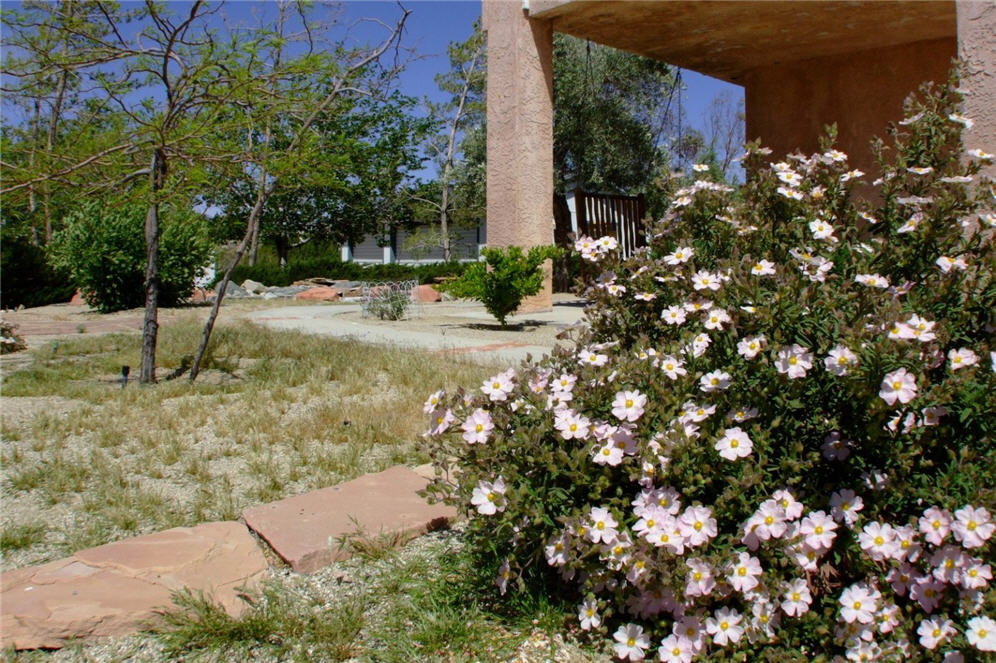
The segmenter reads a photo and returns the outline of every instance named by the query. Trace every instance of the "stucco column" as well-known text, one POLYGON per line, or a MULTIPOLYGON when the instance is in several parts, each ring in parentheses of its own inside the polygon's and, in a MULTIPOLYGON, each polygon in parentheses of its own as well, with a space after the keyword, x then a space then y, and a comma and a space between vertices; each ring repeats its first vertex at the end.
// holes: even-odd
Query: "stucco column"
MULTIPOLYGON (((529 19, 520 2, 512 0, 482 0, 483 26, 487 33, 488 71, 487 94, 487 244, 492 247, 549 245, 553 243, 553 143, 552 120, 552 27, 548 21, 529 19)), ((548 265, 543 292, 523 303, 520 311, 549 310, 552 306, 552 276, 548 265)))
MULTIPOLYGON (((996 3, 985 0, 958 0, 956 4, 957 22, 958 52, 965 64, 965 72, 960 85, 966 91, 964 114, 974 120, 974 127, 963 135, 966 149, 978 148, 991 153, 996 152, 996 3)), ((991 164, 983 171, 990 177, 996 179, 996 164, 991 164)))

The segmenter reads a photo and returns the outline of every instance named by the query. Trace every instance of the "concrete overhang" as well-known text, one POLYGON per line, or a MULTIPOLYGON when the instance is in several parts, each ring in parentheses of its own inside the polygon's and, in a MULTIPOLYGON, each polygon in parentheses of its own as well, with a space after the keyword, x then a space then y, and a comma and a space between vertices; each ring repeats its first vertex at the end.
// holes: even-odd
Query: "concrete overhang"
POLYGON ((823 0, 659 0, 655 1, 585 0, 529 0, 528 17, 550 21, 553 30, 646 56, 741 85, 745 74, 755 69, 810 59, 958 36, 955 0, 873 0, 851 1, 823 0))

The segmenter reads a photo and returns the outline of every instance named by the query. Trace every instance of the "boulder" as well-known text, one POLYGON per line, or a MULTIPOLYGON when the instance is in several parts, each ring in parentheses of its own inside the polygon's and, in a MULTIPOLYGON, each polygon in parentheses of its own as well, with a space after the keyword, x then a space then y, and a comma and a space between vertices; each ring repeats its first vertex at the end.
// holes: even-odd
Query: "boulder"
POLYGON ((78 289, 74 294, 69 302, 71 306, 85 306, 86 304, 81 293, 78 289))
POLYGON ((295 294, 295 299, 301 300, 320 301, 337 301, 339 298, 339 293, 336 289, 326 286, 318 286, 316 287, 311 287, 295 294))
POLYGON ((229 282, 226 287, 225 292, 225 298, 245 298, 250 296, 248 291, 235 283, 229 282))
POLYGON ((263 294, 263 299, 293 298, 298 293, 306 289, 304 286, 290 286, 286 287, 269 287, 263 294))
POLYGON ((266 291, 266 286, 259 282, 250 279, 246 279, 242 284, 241 287, 250 293, 258 295, 266 291))
POLYGON ((419 302, 438 302, 442 301, 442 294, 430 285, 419 285, 416 290, 416 295, 419 302))

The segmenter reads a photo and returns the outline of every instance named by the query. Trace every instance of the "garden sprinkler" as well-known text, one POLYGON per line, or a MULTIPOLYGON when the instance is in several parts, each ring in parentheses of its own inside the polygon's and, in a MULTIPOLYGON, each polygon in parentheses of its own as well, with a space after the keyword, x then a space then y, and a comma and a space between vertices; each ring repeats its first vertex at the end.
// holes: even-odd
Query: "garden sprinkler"
POLYGON ((130 371, 130 367, 127 365, 123 365, 121 371, 121 388, 123 389, 126 387, 130 371))

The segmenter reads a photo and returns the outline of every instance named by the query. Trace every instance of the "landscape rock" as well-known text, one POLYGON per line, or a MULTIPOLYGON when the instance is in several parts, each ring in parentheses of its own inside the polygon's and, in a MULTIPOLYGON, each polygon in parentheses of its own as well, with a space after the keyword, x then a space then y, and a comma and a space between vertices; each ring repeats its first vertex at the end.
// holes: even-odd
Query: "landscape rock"
POLYGON ((311 573, 338 560, 349 558, 351 551, 338 545, 341 538, 351 536, 359 529, 361 539, 373 540, 382 535, 397 540, 436 528, 456 517, 456 509, 442 504, 430 505, 416 493, 429 483, 426 478, 407 468, 396 466, 379 473, 366 475, 342 484, 248 509, 242 514, 246 524, 266 541, 298 573, 311 573))
POLYGON ((298 293, 306 289, 304 286, 289 286, 285 287, 268 287, 262 295, 264 299, 293 298, 298 293))
POLYGON ((156 617, 156 609, 171 605, 170 592, 184 587, 209 595, 231 615, 238 617, 245 605, 237 596, 242 587, 251 587, 260 581, 267 565, 262 552, 251 534, 239 522, 209 522, 190 528, 176 528, 80 551, 70 557, 43 565, 14 570, 0 575, 0 600, 3 610, 0 620, 0 645, 17 649, 58 648, 73 639, 102 636, 117 636, 132 633, 156 617))
POLYGON ((226 287, 225 292, 225 298, 242 298, 250 296, 249 292, 235 283, 229 282, 226 287))
POLYGON ((78 289, 73 295, 69 303, 72 306, 86 306, 86 303, 83 298, 81 293, 78 289))
POLYGON ((266 291, 267 287, 263 284, 259 282, 250 279, 246 279, 242 284, 241 287, 250 293, 255 294, 261 294, 266 291))
POLYGON ((418 285, 416 293, 419 302, 438 302, 442 301, 442 294, 430 285, 418 285))
POLYGON ((339 292, 334 288, 326 286, 311 287, 296 294, 295 298, 299 300, 324 301, 337 301, 339 298, 339 292))

